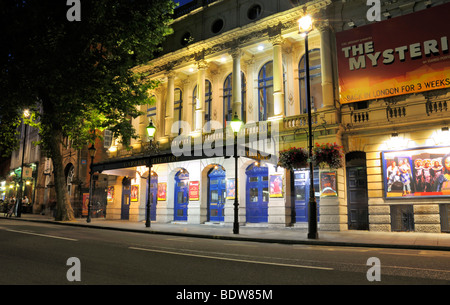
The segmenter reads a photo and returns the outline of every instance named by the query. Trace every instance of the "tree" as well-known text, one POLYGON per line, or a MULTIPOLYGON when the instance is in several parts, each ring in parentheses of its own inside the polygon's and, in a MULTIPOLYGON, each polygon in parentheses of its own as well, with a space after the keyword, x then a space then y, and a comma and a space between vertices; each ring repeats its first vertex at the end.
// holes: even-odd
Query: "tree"
POLYGON ((0 116, 0 125, 9 127, 5 133, 0 135, 2 151, 17 144, 14 128, 19 123, 23 107, 31 109, 34 114, 28 123, 38 128, 41 138, 41 148, 53 160, 57 203, 56 220, 72 220, 74 216, 67 194, 60 145, 65 137, 69 137, 74 145, 79 148, 93 142, 99 134, 93 131, 107 128, 126 145, 137 136, 130 119, 142 115, 137 106, 149 103, 148 90, 157 86, 158 82, 146 80, 144 75, 133 73, 132 68, 149 61, 157 55, 164 37, 171 33, 170 24, 175 4, 170 0, 82 0, 79 13, 81 21, 68 21, 69 10, 76 9, 64 1, 44 0, 4 0, 0 5, 1 41, 0 52, 0 89, 2 93, 0 112, 9 114, 0 116))

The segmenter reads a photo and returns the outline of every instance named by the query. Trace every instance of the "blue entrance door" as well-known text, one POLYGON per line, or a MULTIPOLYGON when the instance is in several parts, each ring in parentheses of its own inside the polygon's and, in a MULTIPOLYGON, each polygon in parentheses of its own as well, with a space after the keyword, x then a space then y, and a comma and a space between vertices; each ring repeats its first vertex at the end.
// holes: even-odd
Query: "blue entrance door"
POLYGON ((175 194, 174 198, 175 202, 174 207, 174 220, 181 221, 187 221, 187 216, 189 188, 189 174, 184 171, 179 171, 175 177, 175 194))
POLYGON ((226 196, 226 176, 225 172, 221 166, 210 171, 208 175, 209 185, 208 199, 209 209, 209 217, 210 221, 224 221, 224 207, 226 196))
POLYGON ((267 222, 268 220, 269 183, 268 182, 268 167, 260 167, 253 164, 247 168, 246 173, 247 177, 246 188, 246 222, 252 223, 267 222))
MULTIPOLYGON (((150 183, 150 219, 154 221, 156 220, 156 214, 157 196, 157 190, 158 176, 155 174, 157 173, 152 173, 150 183)), ((147 197, 148 195, 148 189, 147 190, 147 197)), ((147 183, 147 188, 148 188, 148 184, 147 183)))
MULTIPOLYGON (((309 170, 304 171, 294 171, 294 200, 295 204, 292 210, 292 222, 299 223, 308 223, 308 206, 310 194, 310 181, 309 170)), ((319 173, 316 169, 314 172, 314 189, 316 196, 315 196, 317 204, 317 214, 319 220, 319 204, 320 200, 319 179, 319 173)))
POLYGON ((126 177, 123 179, 122 186, 123 184, 122 193, 121 216, 122 221, 123 220, 129 220, 130 198, 131 200, 131 181, 127 178, 126 177))

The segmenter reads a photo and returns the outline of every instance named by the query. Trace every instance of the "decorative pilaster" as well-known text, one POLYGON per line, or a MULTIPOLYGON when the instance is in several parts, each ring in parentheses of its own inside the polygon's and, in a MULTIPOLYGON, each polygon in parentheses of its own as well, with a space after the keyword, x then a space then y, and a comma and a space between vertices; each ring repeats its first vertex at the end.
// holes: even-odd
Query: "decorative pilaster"
POLYGON ((206 70, 208 65, 206 61, 202 59, 197 64, 198 68, 197 79, 197 97, 195 103, 195 131, 201 131, 203 127, 204 123, 205 103, 205 78, 206 70))
POLYGON ((167 90, 167 101, 166 106, 165 127, 165 135, 167 136, 171 135, 171 128, 173 123, 174 109, 174 85, 175 73, 172 71, 168 71, 167 76, 168 81, 167 90))
POLYGON ((242 97, 241 74, 241 66, 240 61, 242 53, 241 49, 237 48, 233 48, 230 52, 233 60, 232 83, 232 119, 236 112, 240 120, 242 118, 242 102, 241 97, 242 97))
POLYGON ((331 30, 328 24, 321 24, 318 28, 320 35, 320 44, 321 70, 322 86, 322 90, 323 108, 330 108, 334 107, 333 79, 332 54, 331 50, 332 46, 331 39, 331 30))
POLYGON ((274 116, 283 116, 285 112, 284 107, 284 91, 283 76, 282 53, 282 47, 283 39, 280 33, 270 37, 269 36, 269 41, 273 44, 273 87, 274 93, 273 91, 274 101, 274 116))

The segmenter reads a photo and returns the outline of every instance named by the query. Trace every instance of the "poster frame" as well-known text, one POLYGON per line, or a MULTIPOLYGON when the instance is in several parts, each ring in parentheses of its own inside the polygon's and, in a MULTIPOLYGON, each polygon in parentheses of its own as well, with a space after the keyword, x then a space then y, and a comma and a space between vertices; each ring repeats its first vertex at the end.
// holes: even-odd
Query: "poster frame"
MULTIPOLYGON (((441 158, 441 163, 444 168, 443 158, 450 155, 450 146, 446 145, 441 146, 421 146, 409 148, 382 151, 381 154, 382 178, 383 184, 383 198, 390 200, 406 200, 426 198, 450 198, 450 190, 442 191, 439 192, 433 187, 430 192, 422 191, 417 192, 415 168, 415 161, 420 158, 415 157, 421 152, 421 154, 440 155, 440 157, 428 158, 433 161, 438 158, 441 158), (398 163, 400 159, 408 159, 411 172, 411 182, 410 186, 411 190, 409 194, 398 196, 389 196, 390 191, 388 184, 388 160, 395 160, 396 157, 398 163), (394 159, 388 158, 389 154, 395 154, 394 159), (448 149, 446 153, 437 152, 444 149, 448 149), (412 153, 416 151, 416 156, 412 153)), ((402 183, 400 177, 400 182, 402 183)))

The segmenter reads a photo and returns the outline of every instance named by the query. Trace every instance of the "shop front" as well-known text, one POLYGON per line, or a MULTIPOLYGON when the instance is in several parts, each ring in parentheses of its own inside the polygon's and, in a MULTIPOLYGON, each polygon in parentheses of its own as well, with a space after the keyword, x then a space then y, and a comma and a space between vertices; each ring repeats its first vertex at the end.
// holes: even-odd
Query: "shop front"
POLYGON ((373 23, 336 33, 336 44, 340 101, 342 108, 343 144, 348 157, 346 161, 346 191, 349 229, 367 229, 374 231, 448 232, 449 175, 445 166, 450 152, 449 116, 448 107, 450 99, 450 59, 448 55, 448 30, 445 26, 450 9, 450 4, 446 3, 373 23))

